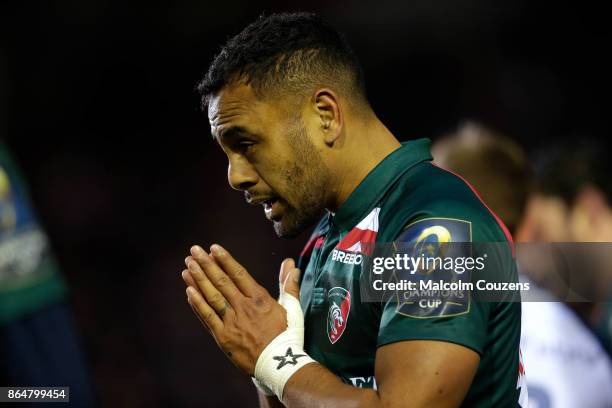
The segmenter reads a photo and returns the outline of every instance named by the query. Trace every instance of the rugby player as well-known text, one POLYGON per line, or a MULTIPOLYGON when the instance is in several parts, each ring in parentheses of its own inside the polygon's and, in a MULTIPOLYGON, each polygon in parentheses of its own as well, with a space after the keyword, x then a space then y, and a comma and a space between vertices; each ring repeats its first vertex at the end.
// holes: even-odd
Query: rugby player
POLYGON ((360 280, 364 262, 358 262, 372 244, 412 242, 415 236, 436 240, 502 242, 506 248, 493 261, 508 268, 508 274, 516 279, 509 233, 464 180, 432 164, 428 139, 400 143, 376 116, 366 97, 363 75, 356 57, 342 35, 315 14, 295 13, 261 17, 227 42, 212 63, 200 86, 214 139, 228 157, 228 181, 233 188, 244 192, 247 202, 262 205, 278 236, 291 237, 317 224, 296 265, 291 258, 282 263, 279 279, 281 292, 277 302, 223 247, 213 244, 209 252, 198 245, 191 247, 182 276, 186 283, 188 302, 234 365, 255 378, 261 406, 416 407, 518 407, 524 378, 519 362, 520 302, 470 302, 428 307, 415 303, 361 301, 360 280))

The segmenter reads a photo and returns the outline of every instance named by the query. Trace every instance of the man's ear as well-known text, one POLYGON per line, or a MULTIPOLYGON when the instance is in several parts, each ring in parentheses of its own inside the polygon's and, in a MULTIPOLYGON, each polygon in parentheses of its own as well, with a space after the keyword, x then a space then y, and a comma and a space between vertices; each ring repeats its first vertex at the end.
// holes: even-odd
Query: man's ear
POLYGON ((328 88, 323 88, 316 91, 314 95, 314 106, 318 115, 322 133, 323 133, 325 142, 328 146, 332 146, 340 136, 343 125, 343 115, 337 94, 328 88))

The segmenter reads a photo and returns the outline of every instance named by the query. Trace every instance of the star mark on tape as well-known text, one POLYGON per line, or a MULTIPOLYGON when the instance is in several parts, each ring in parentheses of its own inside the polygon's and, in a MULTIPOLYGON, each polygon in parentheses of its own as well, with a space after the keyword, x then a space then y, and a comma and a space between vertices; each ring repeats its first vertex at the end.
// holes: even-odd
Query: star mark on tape
POLYGON ((305 357, 307 355, 305 354, 298 354, 294 355, 292 351, 291 347, 289 347, 286 352, 287 353, 283 356, 274 356, 273 359, 279 361, 279 363, 276 369, 278 370, 285 366, 286 365, 297 365, 298 361, 296 360, 301 357, 305 357))

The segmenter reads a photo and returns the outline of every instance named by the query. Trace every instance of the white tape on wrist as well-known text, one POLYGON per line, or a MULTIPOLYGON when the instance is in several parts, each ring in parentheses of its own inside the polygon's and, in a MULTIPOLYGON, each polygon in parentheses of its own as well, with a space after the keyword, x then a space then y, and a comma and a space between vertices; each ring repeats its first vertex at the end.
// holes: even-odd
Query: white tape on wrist
POLYGON ((271 341, 262 352, 257 361, 254 374, 255 379, 268 388, 282 401, 284 387, 289 378, 303 366, 315 361, 303 351, 304 333, 304 326, 303 315, 299 300, 286 293, 282 292, 278 302, 286 309, 288 328, 271 341))
POLYGON ((260 392, 264 395, 268 397, 275 396, 274 392, 273 392, 264 384, 258 380, 254 377, 251 377, 253 383, 260 392))

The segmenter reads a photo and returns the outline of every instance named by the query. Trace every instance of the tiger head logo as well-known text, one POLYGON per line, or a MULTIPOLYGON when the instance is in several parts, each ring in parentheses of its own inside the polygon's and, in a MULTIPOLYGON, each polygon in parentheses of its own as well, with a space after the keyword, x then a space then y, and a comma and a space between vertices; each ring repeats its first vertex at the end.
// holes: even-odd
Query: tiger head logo
POLYGON ((350 292, 341 287, 335 287, 329 290, 328 295, 329 309, 327 323, 327 332, 329 340, 333 344, 338 341, 346 329, 350 308, 350 292))

